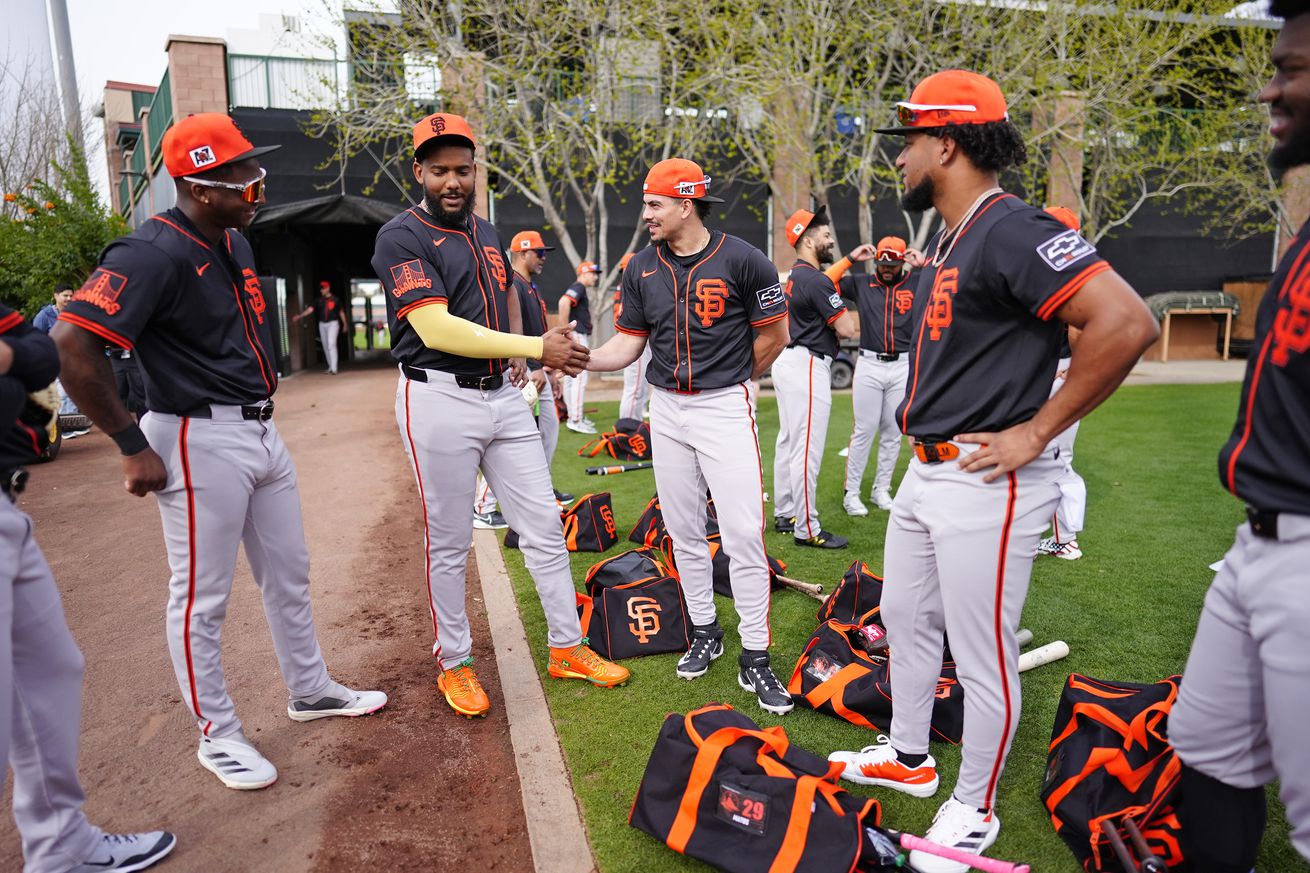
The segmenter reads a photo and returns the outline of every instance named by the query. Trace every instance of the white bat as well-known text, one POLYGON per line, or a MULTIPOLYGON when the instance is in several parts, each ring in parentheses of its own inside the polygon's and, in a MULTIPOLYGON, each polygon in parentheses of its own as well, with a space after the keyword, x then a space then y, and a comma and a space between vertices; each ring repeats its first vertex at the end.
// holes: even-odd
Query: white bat
POLYGON ((1019 659, 1018 666, 1019 672, 1023 672, 1045 664, 1065 658, 1071 653, 1067 642, 1058 640, 1022 654, 1019 659))

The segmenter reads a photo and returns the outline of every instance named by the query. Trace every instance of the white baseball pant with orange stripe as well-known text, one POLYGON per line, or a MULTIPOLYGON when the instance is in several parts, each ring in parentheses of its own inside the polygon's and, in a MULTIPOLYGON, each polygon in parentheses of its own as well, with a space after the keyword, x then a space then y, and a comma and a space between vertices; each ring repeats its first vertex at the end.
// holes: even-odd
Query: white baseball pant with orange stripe
POLYGON ((908 355, 903 354, 897 361, 879 361, 873 352, 862 350, 855 369, 852 396, 854 424, 848 448, 845 477, 845 491, 858 497, 875 434, 878 439, 877 465, 871 491, 891 490, 892 478, 900 452, 902 435, 895 413, 904 396, 908 374, 908 355))
MULTIPOLYGON (((575 424, 581 423, 585 418, 585 392, 590 373, 584 369, 576 376, 562 376, 562 388, 568 413, 568 420, 575 424)), ((590 347, 588 334, 573 332, 573 339, 584 346, 590 347)))
POLYGON ((582 637, 576 606, 575 591, 559 513, 543 454, 541 437, 520 391, 508 382, 491 391, 458 387, 452 374, 426 369, 427 383, 399 376, 395 410, 400 434, 415 474, 425 522, 426 585, 435 641, 432 650, 444 670, 470 657, 472 641, 466 610, 466 567, 472 535, 472 518, 477 472, 480 467, 497 496, 508 524, 520 534, 520 545, 547 619, 549 646, 560 648, 576 647, 582 637))
POLYGON ((826 357, 816 357, 803 347, 796 346, 784 349, 773 364, 772 373, 779 414, 779 430, 775 447, 774 480, 775 515, 785 518, 795 518, 795 537, 808 539, 821 533, 816 492, 822 462, 831 407, 831 360, 826 357))
MULTIPOLYGON (((927 754, 932 707, 943 655, 943 633, 948 634, 964 696, 962 759, 954 796, 974 808, 990 808, 1021 713, 1016 631, 1028 589, 1037 544, 1059 496, 1056 481, 1063 467, 1050 446, 1034 462, 989 484, 980 473, 961 472, 956 461, 928 464, 913 458, 894 501, 886 534, 882 610, 892 655, 891 686, 893 702, 891 741, 895 748, 907 754, 927 754)), ((961 457, 977 450, 977 446, 960 444, 961 457)))
MULTIPOLYGON (((537 425, 543 445, 548 473, 552 470, 553 459, 559 438, 559 422, 555 407, 553 390, 549 379, 547 379, 539 395, 539 413, 537 417, 537 425)), ((496 510, 498 501, 490 485, 479 471, 476 487, 474 513, 485 514, 496 510)))
POLYGON ((5 497, 0 495, 0 773, 4 773, 6 756, 14 771, 13 812, 21 840, 26 873, 61 873, 81 864, 99 844, 103 832, 88 821, 83 811, 85 796, 78 774, 83 674, 85 662, 67 626, 55 580, 32 534, 32 522, 5 497))
MULTIPOLYGON (((1059 459, 1065 467, 1059 479, 1060 497, 1052 522, 1052 533, 1057 542, 1064 543, 1074 540, 1084 527, 1087 498, 1086 482, 1073 468, 1074 446, 1081 421, 1076 421, 1057 436, 1055 442, 1059 449, 1059 459)), ((1056 378, 1051 391, 1051 397, 1063 386, 1065 380, 1056 378)), ((1066 358, 1060 361, 1058 368, 1062 372, 1068 368, 1071 359, 1066 358)))
POLYGON ((172 576, 166 613, 167 638, 182 696, 205 736, 222 737, 241 730, 227 687, 220 658, 220 638, 234 576, 238 547, 243 545, 261 595, 280 668, 290 697, 315 696, 331 682, 316 636, 309 593, 309 563, 295 469, 273 421, 244 420, 239 406, 210 406, 212 418, 197 418, 147 412, 140 426, 168 469, 167 486, 156 494, 172 576))
POLYGON ((645 375, 651 359, 651 350, 648 343, 640 357, 624 369, 623 374, 624 383, 619 405, 618 417, 632 419, 640 421, 643 417, 651 391, 651 386, 645 375))
POLYGON ((730 559, 730 578, 743 648, 764 651, 770 644, 769 613, 770 587, 765 547, 762 466, 755 426, 755 409, 746 384, 742 384, 685 395, 655 387, 651 404, 651 428, 655 478, 665 525, 673 541, 675 562, 681 578, 690 617, 696 626, 712 624, 716 619, 712 582, 712 565, 705 533, 707 486, 715 501, 723 546, 730 559))

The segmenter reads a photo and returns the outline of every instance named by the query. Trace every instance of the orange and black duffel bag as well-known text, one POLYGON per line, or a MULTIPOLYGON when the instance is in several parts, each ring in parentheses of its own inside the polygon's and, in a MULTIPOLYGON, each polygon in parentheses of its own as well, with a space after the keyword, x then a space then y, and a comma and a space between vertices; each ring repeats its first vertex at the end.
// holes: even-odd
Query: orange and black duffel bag
POLYGON ((750 718, 723 704, 710 704, 686 715, 672 714, 664 719, 629 818, 630 825, 657 838, 675 851, 703 861, 729 873, 831 873, 856 870, 866 846, 865 828, 877 826, 881 812, 878 801, 854 796, 838 785, 841 767, 791 744, 782 727, 760 728, 750 718))
POLYGON ((642 579, 666 576, 677 578, 678 574, 671 561, 663 550, 655 547, 643 547, 629 550, 596 563, 589 569, 585 579, 585 589, 589 595, 594 595, 601 589, 623 585, 642 579))
MULTIPOLYGON (((788 690, 798 704, 861 726, 884 732, 889 732, 893 705, 890 678, 890 665, 895 652, 884 658, 875 658, 854 644, 851 637, 861 626, 876 622, 877 608, 854 624, 833 620, 825 621, 813 634, 797 664, 788 684, 788 690)), ((963 690, 958 681, 954 662, 944 661, 937 684, 931 720, 931 732, 934 738, 958 744, 961 740, 963 724, 963 690)))
POLYGON ((850 565, 835 589, 820 605, 817 616, 820 623, 832 619, 847 623, 853 623, 880 606, 884 580, 872 572, 865 562, 857 561, 850 565))
POLYGON ((597 438, 587 443, 578 450, 579 457, 595 457, 604 454, 621 461, 639 461, 652 459, 650 427, 648 423, 642 421, 634 430, 626 431, 616 430, 600 434, 597 438))
POLYGON ((688 618, 685 600, 678 578, 670 576, 656 576, 607 587, 598 586, 592 594, 577 594, 582 630, 592 648, 603 657, 617 660, 648 655, 687 651, 690 645, 691 622, 688 618))
MULTIPOLYGON (((713 589, 715 593, 732 598, 730 570, 730 559, 722 546, 721 535, 717 529, 707 535, 711 556, 713 589)), ((786 564, 782 560, 766 554, 771 589, 780 587, 776 576, 785 574, 786 564)))
POLYGON ((656 493, 650 500, 642 514, 628 536, 628 540, 639 545, 657 546, 665 533, 659 497, 656 493))
POLYGON ((1179 801, 1180 763, 1167 739, 1167 718, 1178 694, 1181 677, 1176 675, 1154 684, 1104 682, 1073 673, 1067 678, 1056 716, 1041 795, 1057 833, 1064 839, 1085 871, 1124 871, 1102 826, 1107 821, 1139 864, 1145 859, 1138 857, 1123 824, 1126 817, 1140 830, 1150 851, 1170 868, 1185 867, 1176 808, 1179 801))
MULTIPOLYGON (((566 547, 570 552, 604 552, 618 542, 617 526, 614 519, 610 492, 602 492, 593 494, 585 494, 578 498, 573 505, 560 513, 566 547)), ((503 544, 509 548, 520 548, 520 537, 514 529, 508 529, 503 544)))

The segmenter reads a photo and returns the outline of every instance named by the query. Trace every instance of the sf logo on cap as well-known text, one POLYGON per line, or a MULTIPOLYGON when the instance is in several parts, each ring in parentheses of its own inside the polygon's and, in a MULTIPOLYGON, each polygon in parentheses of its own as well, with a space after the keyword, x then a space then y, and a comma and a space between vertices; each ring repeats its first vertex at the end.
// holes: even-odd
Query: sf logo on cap
POLYGON ((204 145, 193 149, 189 151, 189 156, 195 168, 200 168, 215 163, 216 159, 212 149, 209 145, 204 145))
POLYGON ((446 119, 439 115, 432 118, 430 123, 434 134, 437 135, 441 135, 446 128, 446 119))

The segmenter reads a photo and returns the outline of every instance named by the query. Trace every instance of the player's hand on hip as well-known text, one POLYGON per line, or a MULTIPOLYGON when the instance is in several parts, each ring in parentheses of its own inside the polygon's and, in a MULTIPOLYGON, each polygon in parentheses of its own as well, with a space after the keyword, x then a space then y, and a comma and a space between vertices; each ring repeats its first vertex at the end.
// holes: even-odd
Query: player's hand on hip
POLYGON ((954 437, 954 441, 962 443, 981 444, 977 451, 962 456, 959 462, 960 469, 972 473, 978 473, 991 468, 983 477, 984 482, 992 482, 1004 475, 1022 467, 1040 455, 1046 445, 1035 433, 1030 422, 1025 422, 997 433, 977 433, 961 434, 954 437))
POLYGON ((541 360, 544 365, 563 371, 566 375, 575 376, 585 368, 591 354, 587 347, 571 339, 572 322, 569 326, 552 328, 543 335, 543 351, 541 360))
POLYGON ((526 360, 522 358, 513 358, 509 360, 508 377, 512 385, 516 387, 521 388, 525 385, 528 379, 528 374, 526 360))
POLYGON ((122 458, 122 465, 125 477, 124 484, 126 490, 131 494, 139 497, 144 496, 151 492, 163 490, 167 485, 167 470, 160 456, 151 448, 147 448, 137 453, 122 458))
POLYGON ((869 243, 865 243, 852 250, 847 257, 853 262, 863 262, 873 258, 876 252, 874 245, 869 243))

